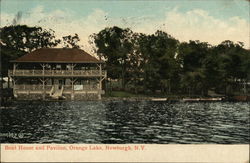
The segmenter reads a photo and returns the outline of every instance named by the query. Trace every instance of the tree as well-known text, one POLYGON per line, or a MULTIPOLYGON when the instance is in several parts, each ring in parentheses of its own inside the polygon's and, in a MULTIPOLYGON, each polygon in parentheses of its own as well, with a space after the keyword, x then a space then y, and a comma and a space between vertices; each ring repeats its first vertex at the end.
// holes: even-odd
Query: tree
POLYGON ((122 80, 122 86, 124 89, 126 84, 133 87, 135 92, 137 93, 138 89, 152 92, 156 90, 161 90, 162 93, 175 93, 179 92, 199 95, 207 95, 209 90, 216 90, 228 94, 228 88, 233 85, 235 87, 243 84, 250 80, 250 57, 249 50, 243 49, 243 43, 239 42, 237 43, 227 40, 216 46, 212 46, 205 42, 193 41, 179 43, 179 41, 163 31, 157 31, 153 34, 148 35, 141 33, 135 33, 129 29, 124 29, 117 27, 113 27, 109 28, 106 28, 98 33, 91 36, 93 43, 96 47, 96 53, 107 62, 108 78, 122 80))
POLYGON ((180 67, 175 58, 176 53, 179 42, 171 36, 166 33, 162 31, 156 31, 156 33, 151 35, 145 35, 141 34, 138 40, 139 50, 141 54, 143 70, 144 75, 143 76, 144 89, 148 89, 152 91, 156 90, 160 90, 165 93, 167 89, 170 94, 171 90, 171 83, 177 83, 178 77, 178 72, 180 67))
POLYGON ((243 43, 239 42, 235 43, 229 40, 225 40, 220 44, 215 47, 214 47, 213 51, 216 55, 219 67, 218 65, 220 79, 220 81, 217 87, 217 89, 222 89, 225 94, 229 94, 234 92, 232 92, 233 87, 238 87, 242 82, 246 82, 248 80, 249 68, 250 63, 249 60, 249 54, 250 56, 249 50, 244 49, 243 47, 243 43))
POLYGON ((10 68, 10 64, 9 61, 12 60, 16 59, 18 55, 23 55, 26 53, 23 51, 18 51, 12 48, 10 48, 2 45, 0 46, 1 48, 1 61, 2 65, 1 69, 1 73, 3 77, 6 76, 8 76, 8 69, 10 68))
POLYGON ((97 49, 96 51, 98 55, 106 60, 106 64, 108 73, 108 77, 112 79, 119 79, 119 77, 122 81, 122 88, 124 89, 127 83, 126 74, 127 72, 128 74, 127 67, 128 63, 129 65, 129 56, 131 55, 133 47, 132 41, 132 37, 133 33, 129 28, 124 29, 114 26, 115 27, 106 28, 98 33, 91 36, 94 40, 94 43, 97 49))
POLYGON ((77 36, 79 35, 75 33, 75 35, 73 36, 70 35, 62 37, 62 39, 63 43, 62 43, 64 48, 78 48, 79 50, 80 46, 78 44, 78 43, 80 40, 79 36, 77 36))
POLYGON ((55 37, 55 33, 53 30, 49 29, 50 30, 43 29, 40 27, 29 27, 25 25, 18 25, 14 26, 6 26, 2 28, 1 27, 0 34, 2 44, 8 48, 11 48, 20 51, 30 52, 36 49, 41 48, 50 47, 54 47, 60 43, 60 40, 56 39, 55 37))
POLYGON ((189 93, 190 94, 198 93, 203 95, 207 94, 208 86, 208 84, 205 73, 206 72, 206 68, 204 64, 205 58, 209 55, 210 51, 210 46, 209 44, 205 42, 193 41, 189 41, 189 43, 185 42, 180 44, 179 48, 179 52, 178 59, 179 60, 182 67, 181 87, 185 90, 184 91, 189 93))

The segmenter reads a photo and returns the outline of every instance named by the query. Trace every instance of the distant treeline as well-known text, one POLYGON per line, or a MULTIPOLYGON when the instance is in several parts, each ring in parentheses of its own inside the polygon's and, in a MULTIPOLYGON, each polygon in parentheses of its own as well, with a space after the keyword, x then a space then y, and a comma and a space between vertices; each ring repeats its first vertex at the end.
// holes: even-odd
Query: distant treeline
MULTIPOLYGON (((157 31, 153 34, 148 35, 141 33, 137 33, 128 28, 125 29, 114 26, 115 27, 106 28, 97 33, 90 35, 90 41, 94 48, 97 55, 101 58, 106 61, 106 68, 108 72, 108 79, 109 83, 115 83, 113 81, 121 81, 120 90, 128 90, 137 93, 160 92, 164 94, 174 94, 207 95, 208 90, 213 90, 218 93, 229 94, 233 93, 237 91, 241 93, 247 93, 247 83, 250 79, 250 50, 245 49, 242 42, 235 43, 229 40, 224 41, 218 45, 213 46, 205 42, 196 41, 182 42, 163 31, 157 31)), ((1 29, 1 50, 3 63, 6 63, 11 59, 13 59, 35 49, 45 47, 54 47, 60 44, 64 47, 75 48, 81 48, 78 44, 80 39, 76 33, 75 36, 66 36, 61 39, 56 39, 53 30, 45 30, 39 27, 28 27, 23 25, 5 27, 1 29)), ((3 64, 2 69, 3 75, 6 75, 7 67, 3 64)), ((105 84, 111 87, 110 84, 105 84)))
POLYGON ((243 48, 243 42, 235 43, 229 40, 224 41, 220 44, 216 46, 212 46, 205 42, 195 41, 181 42, 170 35, 163 31, 157 31, 153 34, 149 35, 133 32, 130 28, 123 29, 116 26, 111 28, 106 28, 96 34, 93 34, 91 38, 96 47, 96 53, 106 60, 106 64, 109 78, 114 79, 118 79, 122 81, 122 90, 131 89, 135 92, 151 92, 156 91, 168 94, 186 94, 207 95, 208 90, 213 90, 220 93, 227 94, 233 93, 236 91, 243 93, 247 93, 246 84, 250 78, 250 51, 243 48))

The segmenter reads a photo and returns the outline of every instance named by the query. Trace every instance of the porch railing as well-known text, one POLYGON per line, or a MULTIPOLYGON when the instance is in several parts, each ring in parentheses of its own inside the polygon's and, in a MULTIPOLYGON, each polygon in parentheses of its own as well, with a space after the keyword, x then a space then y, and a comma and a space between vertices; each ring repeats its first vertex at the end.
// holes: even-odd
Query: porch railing
MULTIPOLYGON (((20 84, 16 84, 14 88, 16 90, 25 91, 23 90, 36 91, 42 91, 43 89, 43 85, 36 85, 20 84)), ((95 85, 81 85, 80 89, 79 90, 79 86, 77 90, 89 91, 92 90, 97 90, 99 89, 99 85, 97 84, 95 85)), ((72 89, 72 85, 64 85, 64 91, 71 91, 72 89)), ((44 88, 46 91, 50 91, 53 86, 54 85, 45 85, 44 88)), ((73 89, 75 88, 73 85, 73 89)))
POLYGON ((80 76, 84 77, 101 76, 105 76, 106 78, 107 72, 104 70, 100 71, 100 70, 65 70, 30 70, 18 70, 12 71, 14 70, 8 70, 9 76, 54 76, 58 77, 71 76, 75 76, 80 77, 80 76))

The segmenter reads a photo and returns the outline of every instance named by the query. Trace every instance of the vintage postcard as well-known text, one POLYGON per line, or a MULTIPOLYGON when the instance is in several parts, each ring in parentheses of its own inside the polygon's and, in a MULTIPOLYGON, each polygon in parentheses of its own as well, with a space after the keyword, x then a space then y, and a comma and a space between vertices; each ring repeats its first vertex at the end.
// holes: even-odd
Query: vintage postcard
POLYGON ((0 0, 0 52, 1 56, 0 69, 0 85, 1 89, 0 122, 1 162, 193 162, 232 162, 249 163, 250 105, 250 0, 80 0, 0 0))

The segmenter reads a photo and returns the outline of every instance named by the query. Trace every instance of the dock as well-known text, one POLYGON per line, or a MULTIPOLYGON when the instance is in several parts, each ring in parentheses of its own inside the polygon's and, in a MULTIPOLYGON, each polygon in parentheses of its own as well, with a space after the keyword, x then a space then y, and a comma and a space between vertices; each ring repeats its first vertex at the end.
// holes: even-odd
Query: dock
POLYGON ((224 99, 221 97, 217 97, 219 98, 183 98, 183 101, 186 102, 196 102, 201 101, 205 102, 214 101, 221 101, 224 99))

